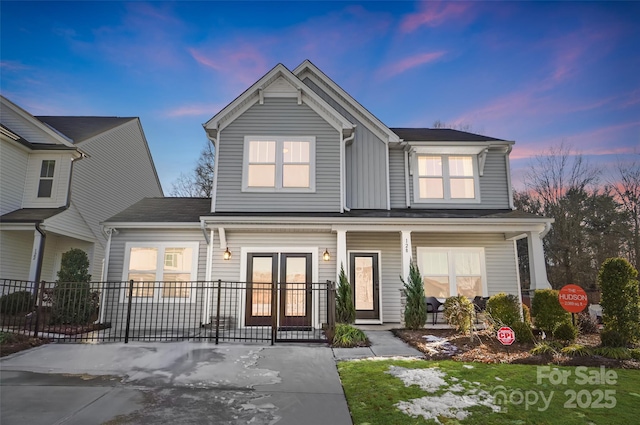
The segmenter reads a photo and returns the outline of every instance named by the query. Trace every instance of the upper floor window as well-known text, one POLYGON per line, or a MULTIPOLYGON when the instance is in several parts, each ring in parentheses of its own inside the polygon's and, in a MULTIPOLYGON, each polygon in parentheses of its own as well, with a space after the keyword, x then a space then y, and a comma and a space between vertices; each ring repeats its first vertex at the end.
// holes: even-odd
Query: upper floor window
POLYGON ((416 200, 432 202, 443 201, 466 201, 478 199, 478 174, 475 156, 451 155, 417 155, 418 170, 416 179, 417 185, 416 200))
MULTIPOLYGON (((126 262, 127 266, 124 271, 124 277, 127 281, 134 280, 132 297, 139 300, 158 301, 165 299, 171 299, 175 301, 189 301, 193 299, 194 293, 194 285, 197 275, 197 261, 198 243, 161 243, 157 244, 149 243, 128 243, 126 253, 126 262)), ((129 293, 125 290, 121 300, 125 300, 129 293)))
POLYGON ((37 196, 39 198, 50 198, 52 194, 54 172, 55 168, 55 160, 43 160, 41 166, 40 177, 37 196))
POLYGON ((244 154, 243 191, 315 191, 315 138, 306 136, 287 137, 281 136, 270 136, 266 137, 254 136, 245 136, 244 154))

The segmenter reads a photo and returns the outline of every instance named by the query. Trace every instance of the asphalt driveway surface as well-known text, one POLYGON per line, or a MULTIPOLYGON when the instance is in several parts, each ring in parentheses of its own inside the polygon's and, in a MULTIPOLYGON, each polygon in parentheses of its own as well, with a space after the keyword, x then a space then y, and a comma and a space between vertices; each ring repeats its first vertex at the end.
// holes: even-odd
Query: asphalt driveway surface
POLYGON ((276 346, 244 345, 217 345, 204 343, 176 342, 159 343, 49 344, 0 359, 0 421, 1 425, 24 424, 250 424, 260 425, 317 424, 352 424, 331 348, 323 346, 280 345, 276 346))

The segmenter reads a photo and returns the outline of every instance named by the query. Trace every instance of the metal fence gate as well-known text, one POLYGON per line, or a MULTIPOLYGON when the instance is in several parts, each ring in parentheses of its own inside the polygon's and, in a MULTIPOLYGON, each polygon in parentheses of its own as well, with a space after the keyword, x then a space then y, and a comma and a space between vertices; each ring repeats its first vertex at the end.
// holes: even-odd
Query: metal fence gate
POLYGON ((281 342, 327 342, 327 330, 335 327, 335 283, 330 281, 319 283, 263 283, 218 281, 142 282, 91 282, 87 283, 35 282, 1 279, 0 316, 0 331, 16 333, 62 341, 155 341, 200 340, 219 342, 235 341, 272 343, 281 342))

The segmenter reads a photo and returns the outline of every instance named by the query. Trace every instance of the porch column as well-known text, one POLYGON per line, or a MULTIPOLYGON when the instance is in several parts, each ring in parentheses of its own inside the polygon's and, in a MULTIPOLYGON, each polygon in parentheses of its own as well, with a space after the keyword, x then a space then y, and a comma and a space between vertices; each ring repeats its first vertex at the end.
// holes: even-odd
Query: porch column
POLYGON ((38 280, 38 262, 40 255, 41 244, 42 240, 42 236, 38 230, 34 230, 33 244, 32 253, 30 259, 30 266, 28 278, 27 280, 32 282, 38 280))
POLYGON ((336 255, 337 263, 337 268, 336 275, 339 281, 339 277, 341 266, 345 267, 344 268, 346 274, 347 273, 348 267, 347 257, 346 238, 346 230, 337 230, 337 250, 336 255))
POLYGON ((410 265, 412 258, 412 250, 411 235, 411 231, 407 231, 403 230, 401 233, 401 241, 402 263, 402 278, 406 280, 409 275, 410 271, 410 265))
POLYGON ((530 272, 530 289, 534 290, 537 289, 551 289, 551 286, 547 279, 546 266, 542 241, 539 232, 527 232, 527 237, 530 272))

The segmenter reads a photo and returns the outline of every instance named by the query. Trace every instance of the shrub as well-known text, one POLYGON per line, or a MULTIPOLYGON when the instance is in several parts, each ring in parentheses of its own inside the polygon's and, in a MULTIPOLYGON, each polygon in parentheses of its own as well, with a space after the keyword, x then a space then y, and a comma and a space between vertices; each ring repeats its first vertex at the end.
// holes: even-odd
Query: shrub
POLYGON ((355 310, 355 306, 352 293, 352 288, 346 277, 343 265, 342 264, 339 276, 339 282, 336 293, 336 321, 339 323, 354 323, 356 314, 355 310))
POLYGON ((51 324, 85 324, 89 322, 92 314, 97 307, 97 301, 94 293, 92 293, 89 282, 92 276, 88 273, 89 261, 86 253, 79 249, 74 248, 62 254, 61 264, 61 268, 58 274, 58 280, 52 292, 52 307, 51 324))
POLYGON ((543 342, 545 343, 537 343, 534 348, 529 351, 533 355, 545 355, 552 356, 558 353, 559 347, 552 343, 543 342))
POLYGON ((600 333, 601 341, 601 345, 607 347, 626 347, 627 343, 627 340, 624 335, 616 330, 609 329, 605 329, 600 333))
POLYGON ((406 328, 414 330, 422 328, 426 322, 427 314, 425 300, 425 296, 422 278, 418 267, 412 261, 410 264, 410 273, 406 282, 401 275, 401 280, 403 284, 403 293, 406 298, 406 302, 404 314, 406 328))
POLYGON ((340 323, 336 324, 335 333, 332 343, 333 347, 338 347, 347 348, 361 346, 367 346, 368 342, 367 338, 363 331, 348 324, 340 323))
POLYGON ((562 322, 554 329, 553 334, 554 338, 558 339, 558 340, 571 343, 575 341, 578 335, 578 331, 577 327, 570 322, 562 322))
POLYGON ((533 342, 533 335, 530 324, 522 321, 519 321, 514 323, 511 327, 515 333, 517 342, 528 343, 533 342))
POLYGON ((486 310, 491 316, 497 325, 502 325, 512 327, 517 322, 521 322, 520 303, 517 296, 510 294, 500 293, 490 297, 488 301, 487 300, 486 310))
POLYGON ((579 344, 573 344, 568 346, 561 349, 561 353, 569 356, 576 357, 587 357, 592 355, 591 350, 583 345, 579 344))
POLYGON ((475 310, 471 301, 466 297, 462 295, 447 298, 444 304, 444 315, 448 323, 454 326, 458 332, 465 333, 465 334, 470 331, 472 324, 475 310))
POLYGON ((31 311, 34 305, 34 299, 30 291, 17 291, 0 297, 0 312, 9 315, 15 315, 31 311))
POLYGON ((615 330, 620 333, 621 343, 613 346, 626 346, 640 339, 640 299, 638 281, 636 280, 638 273, 625 258, 611 258, 604 261, 599 272, 597 280, 602 293, 601 300, 603 315, 604 331, 611 331, 615 330))
POLYGON ((630 354, 633 359, 640 361, 640 348, 636 348, 634 349, 630 349, 630 354))
POLYGON ((535 319, 535 327, 549 334, 553 334, 553 330, 560 324, 564 322, 569 322, 571 319, 570 313, 564 310, 560 304, 558 298, 558 291, 549 289, 543 290, 536 290, 532 303, 532 307, 531 312, 535 319))
POLYGON ((525 304, 522 304, 522 307, 523 319, 525 323, 529 324, 533 323, 531 321, 531 315, 529 307, 525 304))
POLYGON ((632 354, 631 350, 625 347, 598 347, 593 350, 593 353, 600 356, 617 360, 628 360, 632 358, 632 354))
POLYGON ((599 328, 597 318, 585 312, 577 314, 577 325, 580 333, 585 334, 594 334, 598 333, 599 328))

